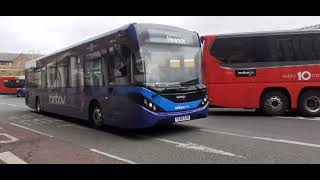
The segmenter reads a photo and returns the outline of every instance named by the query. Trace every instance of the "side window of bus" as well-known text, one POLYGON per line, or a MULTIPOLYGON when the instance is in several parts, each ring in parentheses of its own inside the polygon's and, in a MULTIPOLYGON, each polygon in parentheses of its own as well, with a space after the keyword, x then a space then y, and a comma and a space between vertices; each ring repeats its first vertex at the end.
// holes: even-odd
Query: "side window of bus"
POLYGON ((84 74, 85 86, 103 87, 103 82, 102 63, 102 57, 100 51, 98 51, 93 53, 92 53, 85 56, 84 69, 84 74))
POLYGON ((47 88, 47 79, 46 76, 47 78, 46 68, 47 67, 45 67, 41 69, 41 88, 47 88))
POLYGON ((68 58, 67 58, 63 59, 64 60, 58 62, 57 65, 57 75, 56 79, 57 83, 56 86, 62 88, 67 87, 68 75, 67 68, 68 62, 68 58))
MULTIPOLYGON (((33 80, 34 87, 39 88, 41 85, 41 69, 35 69, 33 80)), ((23 84, 26 83, 25 81, 23 84)))
POLYGON ((278 47, 281 55, 280 58, 281 61, 292 61, 294 58, 293 43, 291 39, 279 39, 278 42, 278 47))
POLYGON ((109 48, 109 77, 109 83, 111 86, 114 85, 126 85, 130 84, 130 69, 131 71, 130 63, 130 59, 132 54, 130 50, 127 46, 122 45, 119 45, 109 48))
POLYGON ((56 73, 57 67, 56 62, 54 62, 47 65, 47 88, 55 88, 56 86, 56 73))
POLYGON ((315 59, 320 60, 320 37, 314 37, 313 45, 314 49, 313 48, 314 51, 315 59))
POLYGON ((73 56, 71 58, 70 56, 69 71, 70 72, 69 79, 69 86, 72 87, 77 87, 84 86, 84 82, 83 65, 83 57, 79 57, 73 56))
POLYGON ((139 82, 143 82, 144 81, 144 77, 145 71, 144 63, 141 57, 137 57, 139 56, 132 53, 131 56, 132 62, 134 62, 133 69, 134 73, 134 77, 135 81, 139 82))
POLYGON ((252 38, 223 38, 221 39, 217 39, 213 44, 211 48, 211 54, 220 60, 222 63, 227 64, 231 64, 248 63, 253 61, 254 59, 255 51, 254 53, 255 47, 255 40, 252 38))

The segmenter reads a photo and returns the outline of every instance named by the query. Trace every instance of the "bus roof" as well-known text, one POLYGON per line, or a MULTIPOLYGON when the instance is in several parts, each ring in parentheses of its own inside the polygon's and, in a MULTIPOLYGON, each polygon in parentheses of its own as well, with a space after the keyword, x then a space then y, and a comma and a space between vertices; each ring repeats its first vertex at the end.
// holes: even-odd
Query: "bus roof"
POLYGON ((36 62, 51 56, 56 54, 61 53, 69 49, 74 48, 83 44, 88 43, 90 42, 98 39, 112 34, 118 31, 127 29, 131 24, 129 24, 124 26, 123 26, 119 28, 113 30, 88 39, 72 45, 64 48, 57 51, 55 51, 49 54, 35 59, 27 62, 25 63, 25 67, 26 69, 34 67, 36 67, 36 62))
MULTIPOLYGON (((138 24, 138 23, 130 23, 132 24, 128 24, 121 27, 113 30, 88 39, 75 44, 64 48, 60 50, 53 52, 49 54, 35 59, 27 62, 25 64, 25 69, 34 68, 36 67, 38 61, 42 61, 41 60, 57 54, 61 53, 65 51, 76 47, 84 44, 89 43, 96 40, 107 36, 115 33, 116 32, 128 29, 129 27, 129 26, 138 24)), ((156 24, 148 23, 139 23, 140 24, 138 25, 149 26, 161 26, 165 27, 165 26, 173 28, 173 27, 174 26, 156 24)), ((176 27, 174 27, 175 29, 180 30, 193 32, 182 28, 176 27)))
POLYGON ((228 38, 245 37, 251 37, 262 36, 279 35, 286 35, 301 34, 305 34, 320 33, 320 29, 298 29, 296 30, 289 30, 271 31, 267 31, 251 32, 235 33, 231 33, 219 34, 215 35, 216 37, 223 38, 228 38))

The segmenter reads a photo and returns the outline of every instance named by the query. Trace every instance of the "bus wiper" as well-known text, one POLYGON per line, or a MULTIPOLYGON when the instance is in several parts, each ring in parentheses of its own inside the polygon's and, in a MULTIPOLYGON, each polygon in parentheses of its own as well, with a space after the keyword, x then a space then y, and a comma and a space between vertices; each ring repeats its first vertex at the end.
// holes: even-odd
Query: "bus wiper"
MULTIPOLYGON (((153 98, 161 94, 169 89, 169 87, 167 87, 162 90, 151 96, 153 97, 153 98)), ((170 89, 172 89, 171 87, 170 89)))
POLYGON ((195 78, 197 79, 193 79, 185 82, 181 82, 180 85, 193 85, 193 84, 198 82, 199 80, 199 78, 195 78))
POLYGON ((194 85, 199 91, 200 89, 197 85, 198 80, 199 82, 199 78, 195 78, 197 79, 193 79, 185 82, 180 83, 181 86, 188 85, 194 85))

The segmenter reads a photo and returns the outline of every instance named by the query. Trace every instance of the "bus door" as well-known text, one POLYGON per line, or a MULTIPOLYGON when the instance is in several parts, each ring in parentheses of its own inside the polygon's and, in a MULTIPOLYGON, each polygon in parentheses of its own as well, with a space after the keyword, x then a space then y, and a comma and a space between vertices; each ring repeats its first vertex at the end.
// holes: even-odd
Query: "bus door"
POLYGON ((108 90, 109 94, 108 107, 108 120, 112 121, 116 121, 127 117, 127 112, 130 112, 129 105, 130 102, 128 96, 128 91, 130 87, 131 80, 130 71, 131 73, 130 56, 131 54, 129 49, 125 46, 121 46, 119 47, 113 47, 109 48, 108 69, 108 90))
POLYGON ((49 110, 50 112, 59 113, 59 112, 57 109, 58 102, 57 85, 57 81, 56 77, 57 73, 57 65, 55 61, 47 65, 47 78, 46 76, 47 83, 46 92, 44 92, 41 98, 41 107, 45 110, 49 110))
POLYGON ((89 100, 96 99, 100 104, 103 112, 107 109, 106 107, 108 102, 107 99, 109 97, 107 89, 105 86, 104 73, 103 64, 105 63, 106 50, 100 50, 86 55, 84 59, 84 84, 85 88, 81 91, 81 95, 79 98, 81 99, 81 103, 82 109, 84 106, 83 102, 84 103, 89 103, 88 99, 89 100))
POLYGON ((68 106, 72 115, 73 116, 81 118, 82 116, 83 118, 82 113, 84 110, 84 96, 85 98, 84 91, 84 79, 83 66, 84 60, 83 62, 83 57, 71 56, 70 59, 68 69, 69 67, 69 87, 67 88, 68 106))

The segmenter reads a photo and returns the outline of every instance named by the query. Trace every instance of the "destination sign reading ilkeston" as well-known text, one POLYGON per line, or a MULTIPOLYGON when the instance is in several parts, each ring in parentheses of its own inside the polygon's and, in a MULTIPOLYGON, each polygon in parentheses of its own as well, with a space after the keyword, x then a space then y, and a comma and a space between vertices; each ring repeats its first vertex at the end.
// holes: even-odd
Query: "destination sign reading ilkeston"
POLYGON ((146 31, 141 33, 140 37, 142 42, 149 43, 154 43, 173 44, 179 45, 194 46, 199 46, 199 41, 198 43, 196 34, 188 33, 180 33, 167 31, 159 30, 153 30, 150 29, 146 31))

